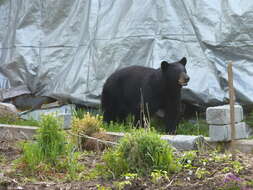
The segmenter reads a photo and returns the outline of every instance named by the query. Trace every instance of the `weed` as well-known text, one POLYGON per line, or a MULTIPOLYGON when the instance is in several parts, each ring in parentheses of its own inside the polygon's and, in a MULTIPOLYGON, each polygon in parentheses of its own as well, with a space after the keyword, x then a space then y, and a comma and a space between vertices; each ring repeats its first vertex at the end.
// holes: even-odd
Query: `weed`
POLYGON ((65 134, 63 130, 61 128, 61 123, 52 115, 44 115, 41 120, 39 124, 40 128, 38 130, 38 135, 36 136, 36 140, 43 160, 45 160, 50 163, 54 164, 57 159, 58 155, 63 155, 66 151, 66 145, 65 134))
POLYGON ((84 115, 88 112, 84 109, 78 108, 80 109, 73 109, 72 111, 72 115, 74 118, 83 119, 84 115))
POLYGON ((88 108, 75 108, 77 109, 73 109, 72 112, 72 116, 79 119, 83 119, 86 114, 88 113, 94 116, 98 115, 102 115, 102 113, 100 109, 88 108))
POLYGON ((0 151, 0 163, 5 163, 7 160, 6 156, 2 153, 0 151))
POLYGON ((58 120, 52 115, 44 115, 42 119, 39 124, 40 128, 38 129, 35 142, 27 142, 23 143, 23 154, 20 159, 17 160, 17 166, 23 169, 26 174, 30 175, 36 172, 43 172, 48 175, 51 173, 54 173, 58 171, 65 171, 68 173, 67 178, 71 178, 71 179, 76 177, 76 173, 82 168, 79 166, 77 161, 78 157, 77 153, 72 153, 73 145, 69 144, 66 140, 66 136, 58 120))
POLYGON ((197 151, 186 151, 186 153, 185 151, 180 159, 180 162, 183 163, 192 163, 194 159, 195 160, 197 157, 197 151))
POLYGON ((103 123, 102 120, 102 116, 96 115, 95 116, 91 114, 88 112, 86 112, 81 119, 76 117, 72 120, 72 128, 71 128, 73 135, 74 133, 72 140, 73 138, 73 142, 78 145, 79 150, 83 150, 84 142, 85 144, 86 138, 82 136, 86 135, 91 136, 91 135, 101 131, 101 127, 103 123))
POLYGON ((152 183, 157 184, 159 184, 163 178, 166 179, 168 179, 168 175, 167 171, 157 170, 155 170, 151 172, 151 179, 152 183))
POLYGON ((109 187, 101 186, 99 183, 97 186, 96 184, 97 190, 111 190, 111 188, 109 187))
POLYGON ((123 180, 125 181, 115 182, 113 184, 115 188, 115 189, 119 190, 123 190, 124 189, 126 185, 131 185, 132 184, 131 181, 127 180, 123 180))
POLYGON ((95 166, 96 167, 92 169, 86 173, 85 174, 83 177, 84 180, 88 180, 88 181, 99 178, 102 174, 103 176, 103 167, 99 164, 95 166))
POLYGON ((96 132, 99 132, 102 125, 102 116, 97 115, 95 116, 94 116, 88 112, 86 113, 85 113, 82 119, 76 118, 73 119, 72 126, 72 131, 76 134, 81 134, 90 135, 96 132))
POLYGON ((109 124, 107 123, 103 123, 102 128, 103 128, 107 131, 114 132, 130 132, 135 129, 134 122, 134 117, 129 115, 126 120, 126 121, 122 123, 118 122, 113 122, 112 120, 109 124))
POLYGON ((238 173, 244 169, 244 168, 240 162, 238 161, 231 161, 230 164, 231 164, 233 168, 235 173, 238 173))
POLYGON ((138 176, 138 174, 134 173, 126 173, 124 176, 126 180, 132 180, 137 178, 138 176))
POLYGON ((186 121, 184 120, 180 122, 177 128, 176 132, 177 134, 188 135, 199 135, 208 136, 209 134, 209 129, 208 125, 205 120, 202 119, 202 120, 197 119, 197 121, 186 121))
POLYGON ((130 133, 121 139, 119 144, 116 148, 109 151, 104 154, 103 159, 105 163, 104 168, 107 174, 114 178, 119 177, 129 172, 133 173, 137 173, 141 175, 149 175, 152 171, 157 170, 167 171, 169 173, 174 172, 178 169, 179 165, 177 164, 173 154, 172 149, 169 144, 165 141, 160 139, 160 136, 156 133, 152 131, 148 130, 141 129, 130 133))
POLYGON ((246 116, 245 121, 249 126, 253 127, 253 111, 251 112, 246 116))
POLYGON ((231 160, 232 158, 232 154, 228 153, 223 153, 223 154, 218 152, 216 149, 214 152, 213 150, 210 154, 210 158, 209 159, 210 161, 219 162, 227 162, 231 160))
POLYGON ((222 170, 223 173, 227 173, 232 169, 229 167, 224 167, 222 170))
POLYGON ((202 179, 207 175, 211 173, 204 168, 199 168, 201 167, 197 168, 196 173, 195 171, 195 175, 198 179, 202 179))

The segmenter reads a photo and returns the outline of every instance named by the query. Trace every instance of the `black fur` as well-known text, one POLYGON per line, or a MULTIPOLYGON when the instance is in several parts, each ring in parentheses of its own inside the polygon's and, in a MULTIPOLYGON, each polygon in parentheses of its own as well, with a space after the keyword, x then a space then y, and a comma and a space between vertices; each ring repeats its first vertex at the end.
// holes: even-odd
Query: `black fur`
POLYGON ((164 61, 161 64, 161 68, 157 69, 150 68, 139 66, 133 66, 122 69, 115 72, 108 78, 103 87, 102 95, 102 99, 101 99, 104 121, 108 122, 113 121, 124 121, 129 114, 131 114, 135 116, 136 121, 140 119, 140 115, 141 93, 144 101, 144 105, 148 105, 148 110, 151 116, 160 109, 164 110, 165 114, 165 122, 167 131, 171 133, 175 132, 176 127, 178 120, 182 85, 186 85, 190 78, 187 76, 185 67, 186 61, 185 57, 178 62, 172 63, 168 63, 164 61))

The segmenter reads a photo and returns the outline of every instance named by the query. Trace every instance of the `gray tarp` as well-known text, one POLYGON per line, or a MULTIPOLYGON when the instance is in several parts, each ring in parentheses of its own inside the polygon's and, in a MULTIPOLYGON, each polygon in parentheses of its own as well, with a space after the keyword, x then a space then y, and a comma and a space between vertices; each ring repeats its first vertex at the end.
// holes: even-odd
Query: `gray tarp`
POLYGON ((222 102, 228 98, 226 66, 229 60, 234 61, 234 83, 238 101, 244 104, 253 102, 253 0, 203 0, 199 1, 191 0, 61 0, 0 0, 0 88, 16 87, 20 85, 26 85, 35 94, 64 99, 69 99, 76 103, 83 103, 87 105, 98 105, 103 83, 110 74, 117 69, 135 64, 158 68, 161 60, 174 61, 178 60, 185 56, 189 59, 187 67, 191 80, 188 86, 183 90, 183 99, 200 104, 214 104, 222 102))

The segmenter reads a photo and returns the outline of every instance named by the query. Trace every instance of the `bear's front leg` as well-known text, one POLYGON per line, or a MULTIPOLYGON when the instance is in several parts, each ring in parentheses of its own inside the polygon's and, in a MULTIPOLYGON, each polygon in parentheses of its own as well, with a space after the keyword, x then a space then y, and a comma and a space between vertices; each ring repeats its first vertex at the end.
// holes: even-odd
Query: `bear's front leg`
POLYGON ((178 99, 172 102, 168 103, 167 107, 165 111, 165 118, 166 132, 169 134, 175 134, 177 126, 179 120, 180 106, 180 99, 178 99))

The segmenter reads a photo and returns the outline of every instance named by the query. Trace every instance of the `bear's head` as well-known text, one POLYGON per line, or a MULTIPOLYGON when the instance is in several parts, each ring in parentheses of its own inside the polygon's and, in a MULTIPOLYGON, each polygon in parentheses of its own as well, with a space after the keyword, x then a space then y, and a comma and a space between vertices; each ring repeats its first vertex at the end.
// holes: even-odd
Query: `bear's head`
POLYGON ((163 61, 161 63, 161 67, 162 75, 165 81, 171 85, 171 84, 176 85, 181 87, 187 85, 190 79, 190 78, 187 74, 186 68, 185 67, 187 60, 184 56, 180 61, 172 63, 167 63, 169 62, 163 61))

